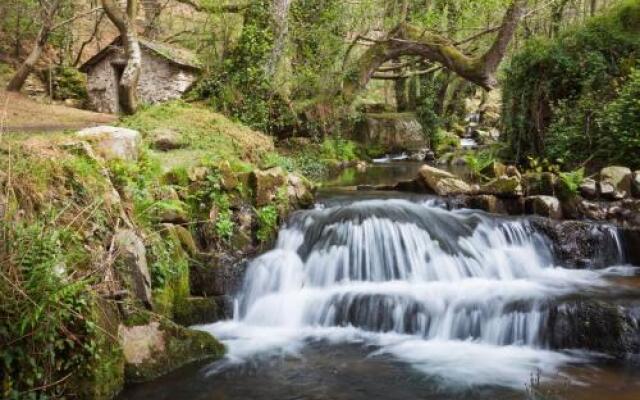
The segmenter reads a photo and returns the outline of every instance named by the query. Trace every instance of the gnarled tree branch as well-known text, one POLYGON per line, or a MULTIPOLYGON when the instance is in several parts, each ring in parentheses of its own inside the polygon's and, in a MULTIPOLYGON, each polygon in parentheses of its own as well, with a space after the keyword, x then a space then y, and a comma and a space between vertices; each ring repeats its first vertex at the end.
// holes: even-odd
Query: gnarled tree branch
POLYGON ((527 0, 513 0, 504 17, 493 44, 486 53, 475 57, 463 53, 452 40, 442 35, 426 31, 408 23, 402 23, 389 33, 385 39, 377 42, 366 51, 353 67, 352 72, 344 79, 342 91, 343 97, 347 102, 351 102, 360 91, 364 89, 375 72, 387 61, 404 56, 417 56, 439 64, 463 78, 484 88, 491 89, 497 84, 495 76, 496 71, 506 52, 507 48, 524 13, 527 0))

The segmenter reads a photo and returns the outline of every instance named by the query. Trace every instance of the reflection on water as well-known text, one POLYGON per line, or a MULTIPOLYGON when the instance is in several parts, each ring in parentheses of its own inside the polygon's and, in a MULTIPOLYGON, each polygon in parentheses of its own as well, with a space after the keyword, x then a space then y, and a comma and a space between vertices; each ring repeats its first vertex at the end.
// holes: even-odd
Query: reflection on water
MULTIPOLYGON (((192 365, 164 377, 158 381, 129 387, 120 395, 119 400, 283 400, 291 399, 328 400, 460 400, 464 399, 483 400, 528 400, 527 394, 522 390, 486 386, 472 388, 442 388, 438 382, 385 355, 369 356, 370 351, 364 345, 330 345, 319 341, 308 345, 297 354, 276 357, 257 359, 249 363, 235 364, 225 361, 192 365), (217 372, 213 374, 208 373, 213 367, 217 372)), ((562 370, 553 381, 542 384, 538 391, 548 400, 636 400, 640 398, 640 370, 636 367, 604 362, 596 366, 570 366, 562 370), (589 385, 577 385, 570 382, 577 379, 589 385)))
POLYGON ((422 162, 410 161, 391 161, 384 163, 374 163, 369 165, 366 170, 359 171, 356 167, 352 167, 342 170, 337 176, 333 177, 326 182, 325 186, 333 187, 340 186, 355 186, 369 184, 392 185, 400 181, 405 181, 414 179, 417 176, 419 168, 424 164, 422 162))

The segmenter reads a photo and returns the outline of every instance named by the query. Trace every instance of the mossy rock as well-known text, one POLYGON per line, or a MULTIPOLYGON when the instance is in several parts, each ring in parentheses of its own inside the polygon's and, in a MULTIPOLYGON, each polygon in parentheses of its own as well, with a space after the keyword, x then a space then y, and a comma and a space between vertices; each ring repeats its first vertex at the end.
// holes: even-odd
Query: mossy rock
POLYGON ((185 300, 175 312, 175 321, 180 324, 186 326, 216 322, 223 316, 223 312, 215 297, 190 297, 185 300))
POLYGON ((78 398, 85 399, 105 400, 114 398, 123 388, 125 381, 125 359, 121 347, 117 344, 118 327, 120 319, 117 306, 114 302, 97 299, 92 308, 91 317, 96 323, 99 328, 96 332, 95 345, 95 355, 88 364, 72 376, 71 390, 78 398))
POLYGON ((162 320, 154 320, 148 324, 129 327, 121 325, 119 329, 119 337, 125 358, 125 376, 127 382, 142 382, 152 380, 192 362, 208 359, 212 360, 221 358, 225 352, 225 347, 211 335, 205 332, 188 329, 163 318, 162 320))

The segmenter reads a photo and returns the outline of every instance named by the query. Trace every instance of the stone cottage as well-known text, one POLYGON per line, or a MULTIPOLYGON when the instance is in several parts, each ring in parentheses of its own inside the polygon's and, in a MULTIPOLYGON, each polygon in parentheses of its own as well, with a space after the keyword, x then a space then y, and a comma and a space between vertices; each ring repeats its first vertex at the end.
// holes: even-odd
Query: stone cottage
MULTIPOLYGON (((193 53, 183 49, 156 42, 140 39, 139 41, 142 53, 142 63, 138 86, 138 95, 141 103, 151 104, 178 98, 194 84, 200 71, 200 67, 193 53)), ((108 46, 91 58, 79 70, 87 75, 88 96, 91 106, 95 111, 109 113, 117 113, 121 110, 119 98, 119 87, 118 83, 127 63, 121 40, 119 36, 108 46)))

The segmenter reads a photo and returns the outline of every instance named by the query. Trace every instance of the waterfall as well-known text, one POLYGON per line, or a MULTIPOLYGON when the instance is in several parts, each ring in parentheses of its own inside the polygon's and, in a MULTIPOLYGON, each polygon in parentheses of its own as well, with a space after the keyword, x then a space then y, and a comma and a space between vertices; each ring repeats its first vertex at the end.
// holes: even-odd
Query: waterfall
POLYGON ((551 351, 543 338, 549 300, 587 288, 605 285, 600 271, 565 269, 555 265, 551 243, 524 219, 502 219, 467 210, 448 211, 431 202, 412 202, 394 199, 353 201, 296 213, 281 231, 275 248, 254 260, 249 267, 237 303, 235 319, 203 327, 222 338, 229 347, 230 357, 238 360, 265 351, 294 352, 308 340, 360 342, 375 347, 373 355, 390 354, 443 381, 467 384, 495 384, 521 388, 535 370, 551 373, 565 363, 582 361, 579 355, 551 351))

